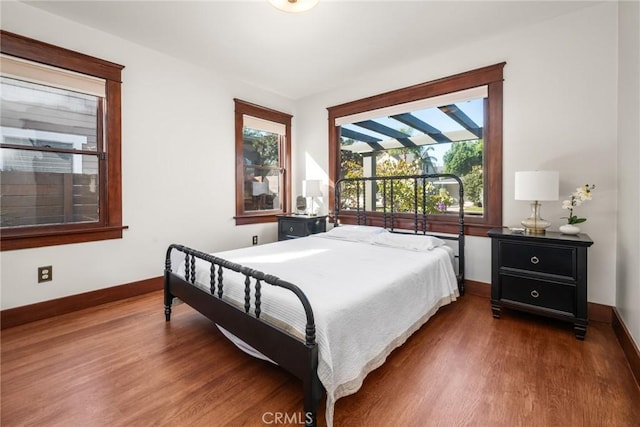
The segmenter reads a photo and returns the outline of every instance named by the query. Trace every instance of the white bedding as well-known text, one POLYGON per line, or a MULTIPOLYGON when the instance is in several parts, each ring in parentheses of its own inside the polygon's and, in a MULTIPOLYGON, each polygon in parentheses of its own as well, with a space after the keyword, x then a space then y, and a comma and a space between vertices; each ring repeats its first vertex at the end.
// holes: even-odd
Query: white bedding
MULTIPOLYGON (((327 391, 326 420, 331 427, 335 400, 358 391, 367 374, 382 364, 393 349, 399 346, 443 305, 455 300, 458 295, 457 280, 452 267, 450 249, 445 246, 423 251, 417 251, 393 248, 366 243, 327 238, 326 233, 303 238, 217 253, 216 256, 277 276, 300 287, 308 298, 314 312, 319 353, 318 377, 327 391)), ((301 304, 291 292, 264 284, 262 288, 262 313, 292 326, 298 336, 304 337, 305 317, 301 304)), ((224 277, 224 298, 244 305, 244 276, 225 270, 224 277)), ((197 268, 197 283, 208 291, 209 267, 197 268)), ((182 274, 183 266, 176 273, 182 274)))

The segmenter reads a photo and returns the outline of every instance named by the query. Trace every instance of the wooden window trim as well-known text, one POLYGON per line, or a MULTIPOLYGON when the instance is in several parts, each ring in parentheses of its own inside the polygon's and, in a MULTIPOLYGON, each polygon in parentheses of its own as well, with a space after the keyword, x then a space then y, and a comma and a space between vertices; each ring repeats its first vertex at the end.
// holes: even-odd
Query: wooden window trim
POLYGON ((236 164, 236 214, 234 218, 237 225, 273 222, 277 221, 277 215, 288 212, 290 208, 291 180, 291 131, 292 115, 267 108, 238 99, 234 99, 235 105, 235 142, 236 164), (255 213, 245 213, 243 195, 244 176, 243 135, 243 115, 247 115, 285 125, 284 152, 280 153, 280 163, 284 168, 283 174, 282 203, 282 209, 255 213))
POLYGON ((4 54, 104 79, 106 80, 106 145, 105 150, 107 154, 101 165, 101 190, 101 220, 97 223, 20 227, 3 229, 0 239, 0 250, 13 250, 121 238, 123 230, 128 227, 122 225, 121 151, 121 72, 124 66, 5 31, 0 30, 1 43, 0 50, 4 54))
MULTIPOLYGON (((329 212, 334 212, 335 201, 334 188, 340 172, 340 142, 339 127, 335 125, 336 119, 340 117, 419 100, 484 85, 488 86, 488 98, 485 109, 484 170, 484 213, 483 217, 465 216, 465 235, 485 236, 489 229, 502 226, 502 189, 503 127, 503 69, 506 62, 497 64, 412 86, 353 101, 328 108, 329 144, 329 212)), ((458 220, 457 216, 435 215, 428 217, 431 224, 431 231, 442 232, 450 232, 454 230, 458 220)), ((350 220, 347 214, 346 223, 350 220)))

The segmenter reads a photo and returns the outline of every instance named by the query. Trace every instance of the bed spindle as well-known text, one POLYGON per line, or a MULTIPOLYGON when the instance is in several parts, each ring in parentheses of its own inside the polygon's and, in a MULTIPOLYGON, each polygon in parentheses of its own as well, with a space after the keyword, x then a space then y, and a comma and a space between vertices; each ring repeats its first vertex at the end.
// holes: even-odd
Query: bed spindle
POLYGON ((427 222, 426 201, 426 182, 427 182, 425 178, 423 178, 422 181, 422 230, 423 234, 426 234, 427 230, 427 222))
POLYGON ((210 291, 211 295, 215 295, 215 264, 213 263, 211 263, 210 272, 210 291))
POLYGON ((220 298, 221 299, 223 295, 223 270, 222 266, 219 266, 218 271, 218 298, 220 298))
POLYGON ((184 269, 185 281, 190 282, 190 270, 188 266, 190 265, 190 255, 187 253, 185 253, 185 265, 184 269))
POLYGON ((196 258, 197 257, 193 256, 191 258, 191 266, 190 264, 191 272, 191 282, 193 285, 196 281, 196 277, 195 264, 196 258))
POLYGON ((250 280, 250 276, 248 275, 249 274, 245 275, 245 283, 244 281, 245 287, 245 305, 244 303, 245 312, 248 313, 250 308, 250 284, 251 284, 250 280))
POLYGON ((356 182, 356 218, 357 224, 360 224, 360 181, 356 182))
MULTIPOLYGON (((367 199, 366 188, 366 184, 367 183, 363 182, 363 194, 362 198, 363 202, 362 217, 362 223, 367 226, 367 199)), ((360 223, 360 222, 361 221, 357 222, 360 223)))
POLYGON ((394 211, 395 213, 394 204, 394 183, 392 182, 391 181, 390 196, 391 222, 390 228, 392 232, 394 230, 395 222, 394 211))
POLYGON ((414 234, 417 234, 418 230, 418 209, 416 208, 418 205, 418 178, 414 178, 414 209, 413 208, 414 214, 414 234))
POLYGON ((255 314, 256 318, 259 318, 261 313, 261 283, 260 279, 256 279, 255 290, 255 314))
POLYGON ((383 226, 386 230, 387 226, 387 213, 386 204, 387 206, 386 195, 387 192, 386 187, 387 181, 383 180, 383 221, 384 225, 383 226))

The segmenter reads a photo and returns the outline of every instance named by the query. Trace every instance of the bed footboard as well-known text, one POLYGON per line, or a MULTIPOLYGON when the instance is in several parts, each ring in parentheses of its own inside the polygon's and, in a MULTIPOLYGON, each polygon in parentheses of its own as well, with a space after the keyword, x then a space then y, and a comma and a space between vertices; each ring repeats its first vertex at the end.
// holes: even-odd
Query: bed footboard
POLYGON ((296 286, 277 277, 180 245, 173 244, 167 249, 165 263, 164 306, 165 320, 170 322, 173 298, 178 298, 245 342, 303 381, 305 421, 308 426, 316 426, 317 408, 323 389, 317 375, 318 355, 313 311, 305 294, 296 286), (284 288, 296 295, 302 306, 306 316, 305 339, 303 340, 261 319, 262 291, 263 284, 284 288), (225 292, 225 271, 233 271, 244 275, 244 311, 223 299, 225 292), (196 281, 196 260, 204 260, 209 267, 209 287, 208 292, 195 285, 196 281), (184 276, 173 273, 171 256, 174 251, 184 255, 184 276))

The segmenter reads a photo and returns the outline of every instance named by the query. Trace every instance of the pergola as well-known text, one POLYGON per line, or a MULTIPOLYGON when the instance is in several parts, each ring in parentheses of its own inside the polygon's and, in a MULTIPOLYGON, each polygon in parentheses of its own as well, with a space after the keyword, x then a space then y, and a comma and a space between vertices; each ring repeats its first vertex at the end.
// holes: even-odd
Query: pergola
POLYGON ((398 127, 403 126, 415 130, 411 135, 382 123, 379 119, 369 119, 342 125, 341 134, 343 141, 352 140, 357 142, 346 144, 342 144, 340 149, 362 154, 378 152, 394 148, 408 148, 426 145, 466 141, 482 139, 483 135, 483 127, 472 119, 456 104, 449 104, 435 107, 453 122, 457 124, 457 127, 450 126, 448 130, 443 131, 419 118, 416 111, 392 115, 384 117, 398 122, 398 127))

